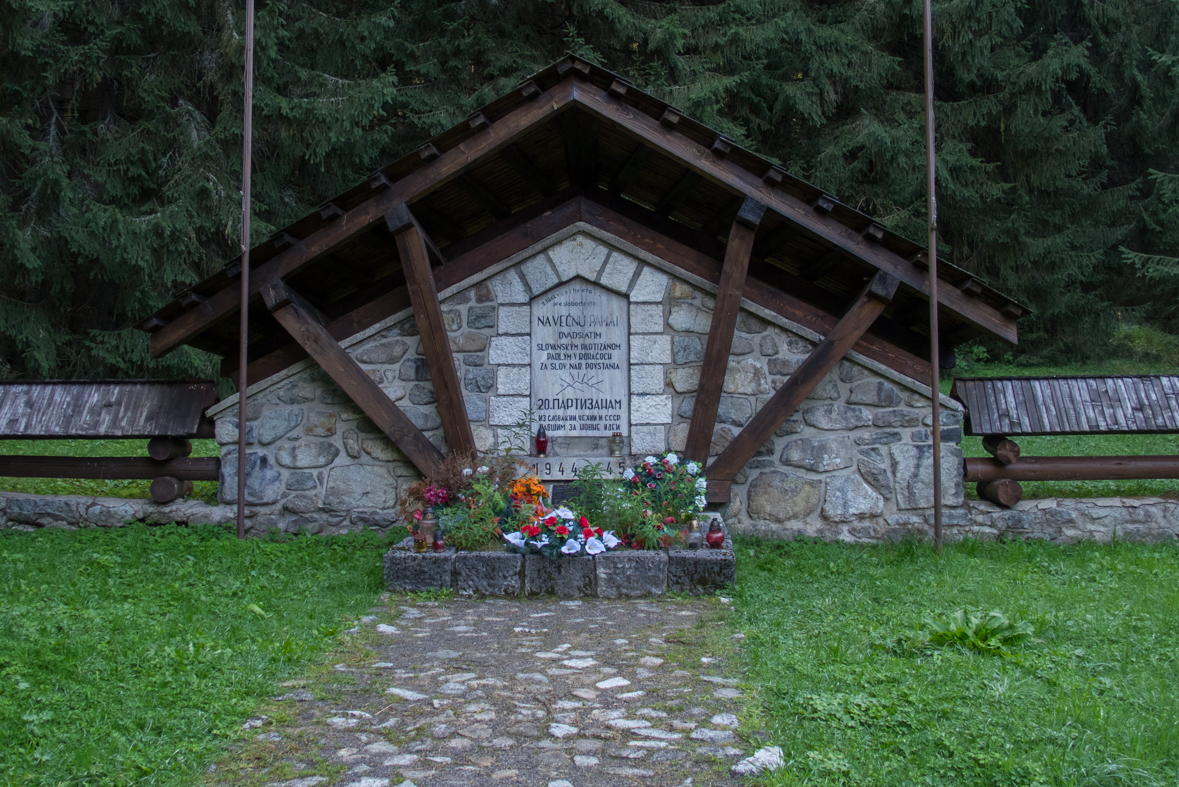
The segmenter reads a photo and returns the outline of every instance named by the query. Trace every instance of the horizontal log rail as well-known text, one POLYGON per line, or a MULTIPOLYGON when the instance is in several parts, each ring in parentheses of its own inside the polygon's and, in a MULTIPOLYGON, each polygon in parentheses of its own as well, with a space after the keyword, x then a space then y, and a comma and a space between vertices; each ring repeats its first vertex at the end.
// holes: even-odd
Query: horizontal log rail
POLYGON ((0 477, 100 479, 111 480, 144 480, 168 477, 184 481, 215 481, 219 479, 221 460, 215 457, 205 458, 175 458, 164 462, 142 457, 74 457, 6 455, 0 457, 0 477))
POLYGON ((1144 456, 1020 457, 1014 463, 1005 465, 995 458, 969 458, 964 460, 965 482, 986 482, 1008 479, 1015 481, 1079 481, 1104 480, 1179 479, 1179 456, 1144 456))

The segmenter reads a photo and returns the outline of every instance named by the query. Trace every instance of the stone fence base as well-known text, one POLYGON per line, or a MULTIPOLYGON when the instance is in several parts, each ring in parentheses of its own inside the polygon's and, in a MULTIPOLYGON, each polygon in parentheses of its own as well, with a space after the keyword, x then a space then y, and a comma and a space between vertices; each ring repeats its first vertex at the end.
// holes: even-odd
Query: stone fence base
MULTIPOLYGON (((1064 544, 1087 540, 1106 542, 1115 539, 1156 542, 1179 538, 1179 501, 1160 498, 1051 498, 1022 501, 1013 508, 1005 509, 986 501, 966 500, 963 506, 943 509, 944 538, 949 542, 967 538, 990 539, 1038 539, 1064 544)), ((931 540, 933 532, 933 513, 921 511, 910 514, 863 518, 856 521, 816 527, 809 523, 735 523, 732 527, 734 533, 778 539, 813 538, 854 543, 874 543, 896 541, 909 537, 931 540)))
MULTIPOLYGON (((944 513, 945 536, 949 541, 969 537, 984 539, 1042 539, 1057 543, 1071 543, 1084 540, 1107 541, 1114 538, 1139 541, 1162 541, 1179 538, 1179 501, 1159 498, 1115 498, 1026 500, 1007 510, 985 501, 969 500, 961 507, 947 508, 944 513)), ((0 492, 0 529, 36 530, 44 527, 64 529, 120 526, 128 522, 199 524, 228 524, 235 521, 236 511, 234 505, 211 505, 198 501, 182 500, 160 505, 149 500, 74 496, 53 496, 0 492)), ((804 524, 734 523, 733 532, 770 538, 818 537, 825 540, 870 543, 898 540, 908 535, 926 539, 932 536, 932 513, 868 518, 826 529, 804 524)), ((247 533, 262 536, 283 524, 278 517, 247 507, 247 533)), ((359 529, 345 517, 339 526, 321 529, 325 535, 359 529)), ((393 524, 374 521, 369 527, 383 531, 393 524)))

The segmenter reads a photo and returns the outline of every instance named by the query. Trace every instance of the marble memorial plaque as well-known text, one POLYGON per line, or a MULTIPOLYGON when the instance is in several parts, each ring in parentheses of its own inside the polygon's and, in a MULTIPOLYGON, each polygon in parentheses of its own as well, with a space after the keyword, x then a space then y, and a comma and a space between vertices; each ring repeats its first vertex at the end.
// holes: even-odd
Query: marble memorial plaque
POLYGON ((629 433, 629 354, 628 303, 626 298, 582 279, 575 279, 532 300, 531 307, 531 392, 533 413, 550 437, 608 437, 615 432, 629 433))

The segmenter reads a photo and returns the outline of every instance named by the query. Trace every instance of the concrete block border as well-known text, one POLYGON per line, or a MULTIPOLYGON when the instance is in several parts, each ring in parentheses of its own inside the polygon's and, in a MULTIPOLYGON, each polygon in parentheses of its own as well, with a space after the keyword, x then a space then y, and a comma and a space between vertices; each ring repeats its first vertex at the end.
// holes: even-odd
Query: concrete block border
POLYGON ((553 560, 537 555, 522 556, 506 552, 455 552, 452 548, 440 553, 414 553, 409 538, 389 550, 384 557, 384 574, 386 589, 396 592, 416 592, 451 589, 461 595, 488 596, 529 596, 553 594, 563 598, 589 597, 616 598, 661 595, 669 591, 698 595, 716 592, 736 581, 736 560, 728 532, 722 549, 620 550, 594 556, 563 557, 553 560))

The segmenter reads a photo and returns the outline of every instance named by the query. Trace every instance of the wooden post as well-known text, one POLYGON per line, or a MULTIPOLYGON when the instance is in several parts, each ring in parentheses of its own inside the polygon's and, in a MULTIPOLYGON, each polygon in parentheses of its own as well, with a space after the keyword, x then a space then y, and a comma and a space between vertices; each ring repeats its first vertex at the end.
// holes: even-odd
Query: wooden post
POLYGON ((401 204, 394 207, 386 217, 390 230, 394 233, 430 376, 448 448, 465 457, 476 453, 474 440, 455 366, 423 235, 406 206, 401 204))
POLYGON ((1019 445, 1013 441, 1001 435, 985 435, 982 439, 982 446, 985 451, 993 456, 1005 465, 1013 464, 1019 459, 1021 452, 1019 445))
POLYGON ((364 371, 328 332, 318 311, 290 289, 283 281, 268 284, 262 292, 266 304, 276 319, 378 427, 414 464, 427 477, 438 477, 442 468, 442 454, 364 371))
POLYGON ((250 225, 251 203, 252 139, 254 0, 246 0, 243 156, 241 251, 242 255, 239 288, 239 373, 238 377, 239 409, 238 469, 237 476, 236 535, 240 540, 245 534, 245 516, 247 405, 250 277, 250 225))
POLYGON ((707 470, 711 491, 714 479, 718 482, 730 482, 765 442, 837 364, 886 307, 895 293, 898 283, 894 277, 882 271, 876 274, 835 327, 813 350, 707 470))
POLYGON ((148 441, 148 456, 157 461, 166 461, 174 458, 191 456, 193 448, 191 443, 187 438, 173 437, 156 437, 148 441))
POLYGON ((936 176, 933 57, 932 0, 923 0, 923 26, 924 45, 927 175, 928 246, 929 254, 928 291, 929 297, 931 388, 933 429, 932 436, 934 527, 935 550, 940 554, 942 550, 941 426, 940 421, 940 368, 937 254, 938 217, 936 195, 936 176))
POLYGON ((185 481, 169 476, 161 476, 156 478, 151 482, 149 492, 153 501, 157 503, 167 503, 183 497, 193 492, 193 481, 185 481))
POLYGON ((703 462, 707 461, 736 324, 745 287, 745 282, 757 228, 766 210, 766 205, 747 197, 733 223, 729 236, 709 332, 697 391, 684 453, 687 458, 703 462))
POLYGON ((1022 487, 1018 482, 1011 479, 997 479, 991 481, 979 482, 976 486, 976 490, 979 497, 1004 507, 1012 507, 1022 499, 1023 492, 1022 487))

